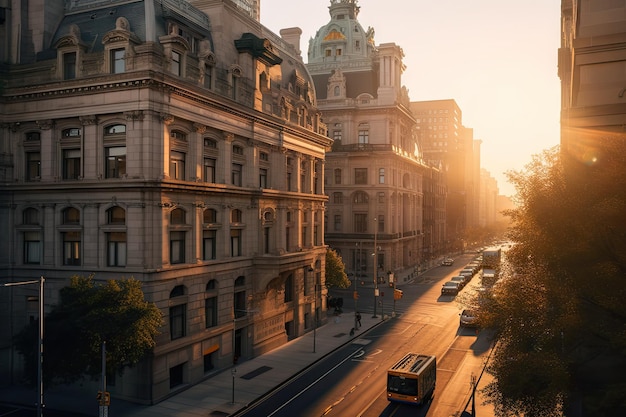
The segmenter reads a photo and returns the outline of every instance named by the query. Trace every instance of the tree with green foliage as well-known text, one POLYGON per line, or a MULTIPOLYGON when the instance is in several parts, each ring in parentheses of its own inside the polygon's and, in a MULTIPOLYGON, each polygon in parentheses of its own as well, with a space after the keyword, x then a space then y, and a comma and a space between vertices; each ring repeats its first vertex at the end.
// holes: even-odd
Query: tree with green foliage
POLYGON ((485 393, 494 405, 498 416, 521 415, 528 416, 590 416, 603 417, 626 415, 626 310, 623 303, 626 295, 626 139, 607 138, 601 150, 593 149, 593 158, 580 159, 554 148, 534 157, 524 172, 511 172, 508 177, 517 189, 518 206, 508 213, 512 221, 509 238, 516 243, 507 253, 501 279, 492 290, 481 294, 473 301, 480 310, 481 325, 493 327, 497 333, 497 344, 489 370, 494 376, 494 382, 485 389, 485 393))
MULTIPOLYGON (((156 343, 155 338, 163 321, 161 311, 152 303, 145 301, 140 282, 134 279, 111 280, 98 285, 92 277, 73 276, 70 285, 61 289, 59 295, 59 301, 45 318, 44 341, 45 356, 43 374, 46 383, 71 383, 86 377, 97 378, 101 373, 101 344, 106 341, 106 367, 109 374, 116 372, 121 373, 125 367, 134 365, 151 352, 156 343)), ((16 336, 17 349, 24 357, 28 375, 33 375, 32 379, 36 381, 36 374, 38 350, 36 343, 38 324, 32 323, 16 336)))
POLYGON ((333 287, 340 288, 350 288, 351 282, 348 278, 345 272, 345 265, 340 255, 334 250, 329 248, 326 253, 326 285, 328 289, 333 287))

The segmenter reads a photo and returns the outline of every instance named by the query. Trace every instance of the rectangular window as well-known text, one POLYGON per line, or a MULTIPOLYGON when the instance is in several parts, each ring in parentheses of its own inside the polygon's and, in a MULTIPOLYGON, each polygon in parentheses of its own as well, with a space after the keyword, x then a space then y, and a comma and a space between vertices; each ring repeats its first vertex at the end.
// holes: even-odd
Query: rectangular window
POLYGON ((270 228, 266 227, 263 230, 263 238, 264 242, 263 247, 263 253, 268 254, 270 253, 270 244, 271 240, 270 239, 271 235, 270 232, 270 228))
POLYGON ((40 264, 41 243, 40 236, 40 232, 24 232, 24 252, 23 254, 24 258, 23 260, 25 264, 40 264))
POLYGON ((355 184, 358 184, 363 185, 367 184, 367 168, 355 168, 354 170, 355 180, 355 184))
POLYGON ((358 133, 358 143, 361 144, 368 144, 369 142, 369 130, 359 130, 358 133))
POLYGON ((267 188, 268 170, 264 168, 260 168, 259 173, 259 184, 260 188, 267 188))
POLYGON ((170 389, 178 386, 184 384, 184 369, 185 363, 169 368, 169 373, 170 389))
POLYGON ((367 214, 355 213, 354 216, 354 231, 358 233, 363 233, 367 232, 367 214))
POLYGON ((41 173, 41 152, 26 152, 26 181, 35 181, 40 179, 41 173))
POLYGON ((242 256, 242 243, 241 239, 242 235, 242 231, 238 229, 232 229, 231 232, 231 256, 234 257, 242 256))
POLYGON ((378 198, 378 203, 384 203, 385 201, 385 194, 384 192, 380 192, 377 194, 378 198))
POLYGON ((62 232, 63 244, 63 265, 67 265, 76 266, 81 265, 80 250, 81 242, 80 237, 80 232, 62 232))
POLYGON ((343 204, 343 193, 339 192, 334 192, 333 195, 333 203, 338 204, 343 204))
POLYGON ((216 160, 212 158, 204 158, 204 173, 203 171, 204 179, 203 177, 204 182, 211 183, 215 183, 216 181, 215 172, 216 174, 216 160))
POLYGON ((181 54, 175 51, 172 51, 171 62, 171 72, 176 75, 180 76, 181 74, 181 54))
POLYGON ((125 73, 125 51, 124 47, 119 49, 115 49, 111 51, 111 73, 125 73))
POLYGON ((178 180, 185 180, 185 153, 174 151, 170 151, 170 178, 178 180))
POLYGON ((179 264, 185 262, 185 232, 181 231, 177 231, 173 232, 170 232, 170 264, 179 264))
POLYGON ((286 180, 287 182, 287 191, 293 191, 292 186, 292 173, 288 171, 286 180))
POLYGON ((169 316, 170 320, 170 332, 171 340, 179 339, 186 335, 186 304, 182 304, 170 307, 170 312, 169 316))
POLYGON ((121 267, 126 266, 126 232, 113 232, 107 234, 108 243, 107 244, 107 256, 108 266, 117 267, 121 267))
POLYGON ((232 184, 233 185, 241 187, 242 185, 242 172, 243 166, 240 164, 233 163, 232 166, 231 180, 232 184))
POLYGON ((109 147, 105 148, 105 178, 120 178, 126 174, 126 146, 120 146, 118 147, 109 147))
POLYGON ((340 215, 335 215, 334 218, 334 231, 341 231, 342 229, 342 216, 340 215))
POLYGON ((384 184, 385 182, 385 169, 383 168, 379 168, 379 184, 384 184))
POLYGON ((80 171, 81 153, 80 149, 64 149, 63 152, 63 179, 78 179, 80 175, 80 171))
POLYGON ((205 300, 205 322, 206 328, 215 327, 218 323, 217 317, 218 309, 217 297, 211 297, 206 299, 205 300))
POLYGON ((235 317, 238 318, 244 317, 247 313, 246 300, 246 291, 239 291, 234 293, 234 299, 235 317))
POLYGON ((340 185, 342 182, 342 170, 340 169, 335 169, 334 174, 335 180, 335 184, 340 185))
POLYGON ((67 53, 63 54, 63 79, 65 80, 76 79, 76 63, 77 61, 76 52, 67 53))
POLYGON ((203 260, 212 260, 216 259, 216 230, 204 230, 203 233, 203 260))
POLYGON ((342 139, 342 131, 340 130, 334 130, 333 133, 333 140, 336 141, 341 141, 342 139))
POLYGON ((377 233, 384 233, 385 220, 384 215, 378 215, 377 217, 378 229, 377 233))

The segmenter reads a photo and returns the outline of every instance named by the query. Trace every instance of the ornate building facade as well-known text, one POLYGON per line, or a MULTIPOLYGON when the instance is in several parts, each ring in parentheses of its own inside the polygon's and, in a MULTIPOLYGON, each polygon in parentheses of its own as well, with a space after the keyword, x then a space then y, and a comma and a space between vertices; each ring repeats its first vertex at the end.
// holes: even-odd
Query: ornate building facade
POLYGON ((446 206, 441 200, 445 195, 435 169, 424 163, 415 130, 415 119, 410 111, 408 92, 400 82, 404 69, 402 48, 392 43, 375 45, 373 28, 364 29, 358 20, 359 8, 357 0, 332 0, 329 8, 330 21, 319 29, 309 43, 307 67, 314 81, 318 97, 318 107, 322 112, 333 144, 331 152, 327 153, 325 169, 326 191, 329 197, 326 225, 326 243, 342 255, 347 269, 364 280, 378 284, 386 281, 388 273, 416 269, 425 258, 428 248, 425 244, 425 219, 432 219, 432 213, 424 214, 424 207, 433 208, 431 193, 438 193, 438 204, 446 206))
MULTIPOLYGON (((161 309, 165 321, 152 357, 113 381, 112 396, 152 404, 241 360, 258 355, 314 329, 326 309, 323 285, 325 266, 324 220, 327 198, 324 192, 325 154, 331 143, 317 106, 314 85, 297 51, 289 43, 260 25, 258 1, 97 0, 77 2, 46 0, 39 9, 25 12, 16 1, 2 11, 2 84, 0 91, 0 232, 5 237, 0 244, 0 280, 25 281, 45 276, 46 311, 72 276, 94 274, 96 281, 134 277, 142 282, 146 298, 161 309)), ((20 380, 20 363, 10 338, 34 316, 31 307, 37 288, 16 287, 2 293, 2 329, 0 334, 3 382, 20 380)))

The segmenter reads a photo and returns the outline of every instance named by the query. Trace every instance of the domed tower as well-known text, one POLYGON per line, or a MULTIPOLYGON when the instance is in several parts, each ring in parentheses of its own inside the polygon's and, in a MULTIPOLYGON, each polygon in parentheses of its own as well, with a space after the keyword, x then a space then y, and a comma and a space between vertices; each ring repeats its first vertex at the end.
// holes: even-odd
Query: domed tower
POLYGON ((401 85, 401 75, 404 70, 402 49, 394 43, 375 45, 373 28, 365 30, 357 19, 360 10, 357 0, 330 0, 330 21, 319 29, 309 42, 307 67, 315 85, 318 106, 330 136, 334 141, 331 151, 326 154, 325 176, 329 200, 327 208, 328 227, 325 236, 326 243, 341 253, 349 270, 363 281, 373 280, 376 286, 386 280, 387 273, 407 270, 419 264, 423 253, 423 176, 429 169, 422 161, 415 129, 415 119, 409 109, 408 91, 401 85), (375 253, 374 258, 363 254, 375 253))
POLYGON ((376 46, 374 39, 374 30, 371 26, 365 31, 357 19, 359 12, 358 0, 332 0, 329 9, 331 20, 317 31, 315 37, 310 39, 308 53, 308 67, 314 79, 318 99, 356 98, 364 93, 378 99, 380 104, 393 104, 402 97, 401 75, 404 70, 402 60, 404 56, 402 49, 393 43, 376 46))
POLYGON ((315 37, 309 41, 308 60, 309 64, 361 59, 370 57, 375 50, 374 41, 374 30, 370 27, 366 32, 357 19, 360 8, 357 4, 357 0, 332 0, 329 9, 331 17, 331 21, 318 30, 315 37))

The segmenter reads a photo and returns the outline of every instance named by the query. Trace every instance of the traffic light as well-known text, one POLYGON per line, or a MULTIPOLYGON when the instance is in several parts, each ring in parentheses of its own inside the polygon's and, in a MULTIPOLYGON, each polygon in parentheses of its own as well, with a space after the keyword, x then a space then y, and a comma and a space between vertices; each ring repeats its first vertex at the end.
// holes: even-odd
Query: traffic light
POLYGON ((399 289, 395 289, 394 292, 394 300, 398 300, 402 298, 403 296, 403 291, 399 289))
POLYGON ((355 300, 359 299, 359 295, 357 291, 354 291, 353 293, 353 297, 355 300))

